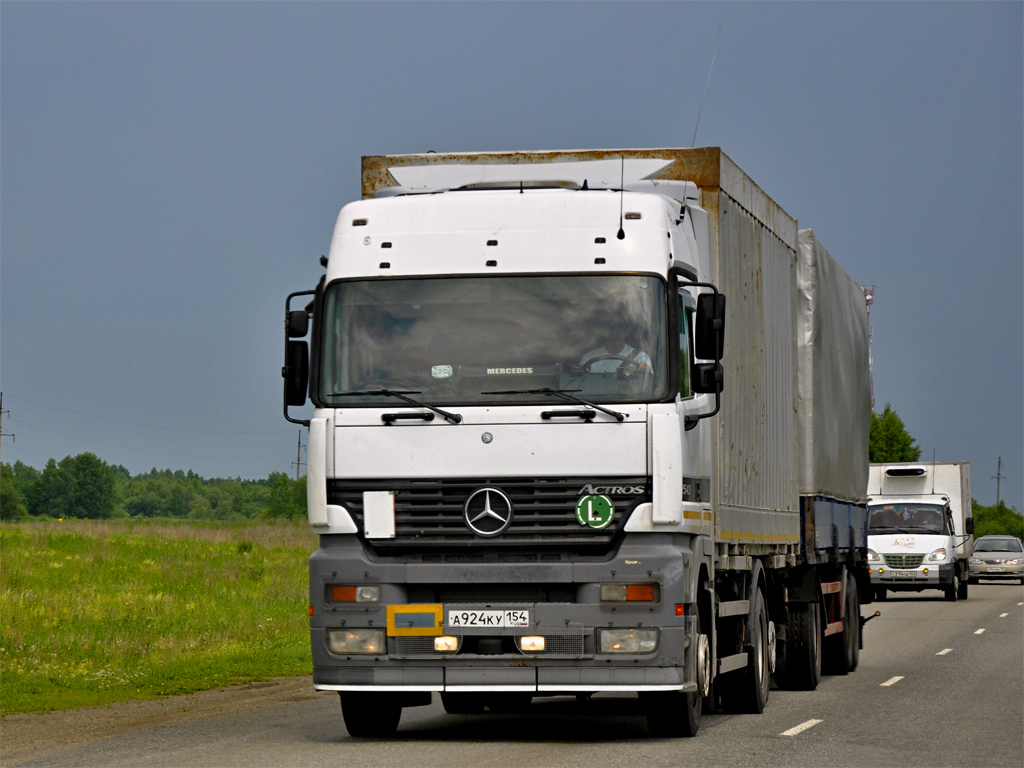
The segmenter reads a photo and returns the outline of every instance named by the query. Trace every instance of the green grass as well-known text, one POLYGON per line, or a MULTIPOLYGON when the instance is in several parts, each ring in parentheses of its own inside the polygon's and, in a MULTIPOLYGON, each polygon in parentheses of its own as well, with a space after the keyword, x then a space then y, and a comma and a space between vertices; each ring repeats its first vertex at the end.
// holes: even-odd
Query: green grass
POLYGON ((61 709, 194 691, 311 671, 308 622, 308 557, 318 544, 305 522, 262 522, 216 523, 122 520, 0 524, 0 714, 61 709))

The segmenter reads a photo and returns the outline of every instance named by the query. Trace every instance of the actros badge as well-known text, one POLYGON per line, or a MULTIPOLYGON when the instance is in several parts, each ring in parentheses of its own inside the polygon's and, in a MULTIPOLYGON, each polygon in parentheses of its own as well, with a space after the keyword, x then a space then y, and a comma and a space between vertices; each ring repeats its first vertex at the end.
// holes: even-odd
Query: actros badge
POLYGON ((485 487, 474 491, 467 499, 464 505, 464 519, 467 527, 479 536, 492 537, 502 534, 511 525, 513 514, 513 509, 511 501, 505 493, 498 489, 489 487, 485 487))

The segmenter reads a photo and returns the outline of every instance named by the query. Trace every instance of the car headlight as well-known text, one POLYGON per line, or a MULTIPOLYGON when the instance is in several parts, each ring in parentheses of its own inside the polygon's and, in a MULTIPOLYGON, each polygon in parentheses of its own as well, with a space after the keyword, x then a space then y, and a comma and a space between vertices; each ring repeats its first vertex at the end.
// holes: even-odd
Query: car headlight
POLYGON ((968 561, 970 565, 981 565, 982 563, 981 559, 977 557, 975 557, 971 556, 968 561))
POLYGON ((867 562, 878 562, 880 559, 878 554, 872 549, 867 549, 867 562))
POLYGON ((938 562, 945 561, 947 557, 946 548, 939 548, 930 553, 927 557, 928 562, 938 562))
POLYGON ((1008 561, 1008 564, 1013 565, 1019 565, 1024 564, 1024 558, 1016 558, 1008 561))

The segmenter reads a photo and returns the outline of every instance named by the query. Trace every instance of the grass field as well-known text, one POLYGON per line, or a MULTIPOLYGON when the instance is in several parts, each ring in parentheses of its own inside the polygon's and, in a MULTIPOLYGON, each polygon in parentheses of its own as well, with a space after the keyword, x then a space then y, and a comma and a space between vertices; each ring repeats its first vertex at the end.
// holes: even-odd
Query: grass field
POLYGON ((194 691, 311 671, 308 629, 308 557, 318 544, 304 521, 223 523, 122 520, 0 524, 0 714, 52 710, 194 691))

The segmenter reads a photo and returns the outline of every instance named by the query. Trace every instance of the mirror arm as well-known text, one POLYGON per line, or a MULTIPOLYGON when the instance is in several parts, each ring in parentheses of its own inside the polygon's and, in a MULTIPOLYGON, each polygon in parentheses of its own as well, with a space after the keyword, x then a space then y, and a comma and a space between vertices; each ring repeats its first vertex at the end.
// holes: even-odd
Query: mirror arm
MULTIPOLYGON (((677 266, 670 269, 670 274, 675 275, 679 286, 706 287, 714 293, 716 304, 719 293, 717 286, 711 283, 697 281, 695 276, 690 270, 677 266)), ((721 403, 720 390, 715 390, 715 407, 711 412, 694 415, 686 416, 684 420, 684 427, 686 431, 692 430, 701 419, 710 418, 719 413, 721 403)), ((722 348, 721 335, 724 330, 724 320, 715 317, 711 322, 716 334, 716 350, 722 348)), ((716 356, 715 363, 719 363, 721 358, 716 356)))

